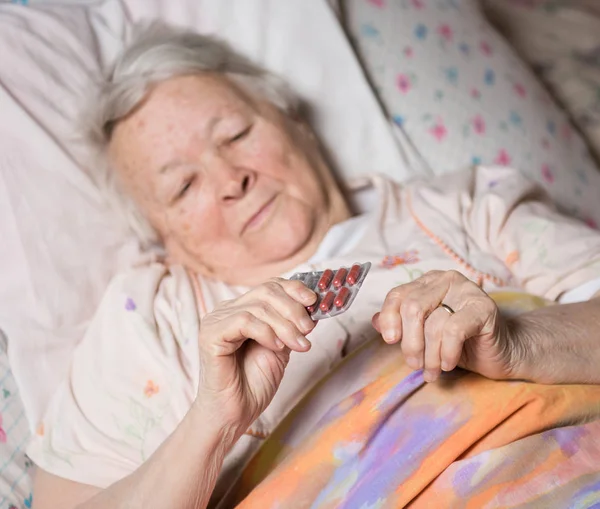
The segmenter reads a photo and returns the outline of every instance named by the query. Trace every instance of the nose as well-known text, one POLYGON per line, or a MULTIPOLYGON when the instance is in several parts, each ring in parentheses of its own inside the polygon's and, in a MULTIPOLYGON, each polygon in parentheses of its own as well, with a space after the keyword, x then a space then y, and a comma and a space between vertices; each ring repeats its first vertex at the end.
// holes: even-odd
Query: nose
POLYGON ((248 168, 234 164, 219 157, 213 166, 214 176, 218 186, 218 194, 221 200, 226 203, 232 203, 237 201, 244 197, 251 189, 256 181, 256 172, 248 168))

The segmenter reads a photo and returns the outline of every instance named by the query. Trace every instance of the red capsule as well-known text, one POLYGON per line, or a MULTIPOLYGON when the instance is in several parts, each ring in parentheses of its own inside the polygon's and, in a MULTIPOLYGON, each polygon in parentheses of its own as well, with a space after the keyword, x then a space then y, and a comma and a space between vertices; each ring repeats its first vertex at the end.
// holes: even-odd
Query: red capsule
POLYGON ((319 309, 323 312, 329 312, 333 304, 334 299, 335 295, 333 292, 328 292, 323 299, 319 305, 319 309))
POLYGON ((319 280, 318 285, 317 285, 320 290, 326 290, 329 286, 334 275, 332 270, 330 269, 326 269, 322 274, 321 278, 319 280))
POLYGON ((308 313, 312 315, 318 308, 319 302, 319 300, 317 299, 314 304, 311 305, 306 308, 308 312, 308 313))
POLYGON ((360 276, 361 272, 361 266, 357 264, 356 264, 351 267, 351 268, 349 273, 347 279, 348 284, 352 286, 353 285, 357 282, 360 276))
POLYGON ((341 287, 344 284, 347 272, 347 269, 343 268, 340 268, 336 273, 333 283, 334 288, 337 289, 341 287))
POLYGON ((346 303, 350 294, 350 289, 346 287, 342 287, 334 301, 334 303, 335 307, 339 309, 343 307, 346 303))

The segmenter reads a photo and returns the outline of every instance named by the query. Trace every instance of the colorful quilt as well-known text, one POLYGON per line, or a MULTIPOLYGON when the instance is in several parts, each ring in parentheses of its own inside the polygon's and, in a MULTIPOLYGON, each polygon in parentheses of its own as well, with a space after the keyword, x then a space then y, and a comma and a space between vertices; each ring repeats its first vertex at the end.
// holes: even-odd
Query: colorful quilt
MULTIPOLYGON (((562 508, 600 508, 600 386, 550 386, 519 382, 497 382, 460 370, 445 374, 439 383, 424 384, 421 371, 413 372, 404 366, 400 348, 378 341, 367 345, 345 360, 332 375, 319 384, 270 437, 249 465, 225 505, 240 509, 299 508, 429 508, 434 507, 489 508, 493 507, 562 508)), ((514 312, 540 305, 541 301, 514 294, 498 294, 497 301, 514 312)))

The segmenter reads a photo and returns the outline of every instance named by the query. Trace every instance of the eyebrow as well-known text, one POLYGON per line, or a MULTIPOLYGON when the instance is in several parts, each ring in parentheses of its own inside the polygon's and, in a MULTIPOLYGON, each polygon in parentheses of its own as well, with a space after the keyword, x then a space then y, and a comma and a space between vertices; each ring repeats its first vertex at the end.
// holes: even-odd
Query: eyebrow
MULTIPOLYGON (((178 160, 174 160, 166 163, 162 165, 159 169, 159 174, 163 174, 168 171, 182 165, 182 163, 178 160)), ((207 124, 206 131, 211 135, 216 127, 224 118, 223 116, 213 117, 207 124)))

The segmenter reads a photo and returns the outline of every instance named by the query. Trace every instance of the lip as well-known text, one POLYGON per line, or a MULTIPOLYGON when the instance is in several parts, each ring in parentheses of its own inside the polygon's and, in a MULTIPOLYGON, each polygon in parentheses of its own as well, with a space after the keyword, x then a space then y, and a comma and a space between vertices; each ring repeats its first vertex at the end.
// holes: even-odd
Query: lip
POLYGON ((274 195, 273 197, 268 200, 265 204, 261 206, 255 214, 251 216, 248 220, 244 225, 242 229, 241 234, 255 229, 261 226, 269 216, 273 208, 274 203, 278 195, 274 195))

